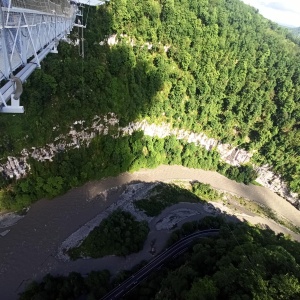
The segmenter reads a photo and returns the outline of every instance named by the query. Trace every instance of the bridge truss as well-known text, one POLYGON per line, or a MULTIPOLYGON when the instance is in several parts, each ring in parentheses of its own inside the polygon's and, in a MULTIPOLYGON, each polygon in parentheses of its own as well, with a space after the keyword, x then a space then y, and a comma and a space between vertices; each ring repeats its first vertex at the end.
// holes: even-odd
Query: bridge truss
POLYGON ((75 21, 78 8, 74 1, 62 0, 0 0, 1 7, 0 18, 0 112, 13 113, 20 113, 24 112, 24 108, 20 104, 20 96, 22 92, 22 84, 30 75, 35 69, 40 67, 40 63, 48 53, 52 52, 57 53, 57 46, 60 40, 70 33, 75 21))

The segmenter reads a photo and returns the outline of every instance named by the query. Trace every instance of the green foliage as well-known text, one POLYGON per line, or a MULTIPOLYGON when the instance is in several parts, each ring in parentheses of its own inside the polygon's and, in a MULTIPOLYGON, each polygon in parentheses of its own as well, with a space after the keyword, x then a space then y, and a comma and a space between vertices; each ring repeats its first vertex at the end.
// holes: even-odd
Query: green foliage
MULTIPOLYGON (((204 131, 207 135, 250 150, 256 150, 256 162, 263 164, 268 163, 287 180, 293 191, 300 191, 300 146, 300 107, 299 103, 300 81, 300 57, 299 44, 286 30, 261 17, 256 10, 237 0, 205 1, 154 0, 136 1, 113 0, 100 7, 90 9, 89 22, 85 35, 85 60, 78 56, 78 48, 66 43, 59 43, 59 55, 50 55, 43 61, 42 69, 34 72, 24 87, 22 98, 27 114, 14 116, 1 115, 0 123, 3 133, 0 137, 0 151, 2 158, 19 152, 24 148, 41 146, 53 141, 59 134, 66 134, 74 121, 84 119, 87 125, 91 123, 94 116, 106 114, 112 111, 119 117, 121 126, 143 118, 156 122, 169 122, 172 126, 197 132, 204 131), (100 45, 100 41, 113 33, 117 34, 118 44, 113 46, 100 45)), ((178 142, 174 136, 168 137, 164 140, 132 137, 123 137, 116 139, 107 136, 93 140, 88 150, 84 147, 59 154, 52 163, 32 162, 32 174, 7 188, 0 204, 3 209, 19 209, 42 197, 52 197, 89 180, 115 175, 128 170, 132 171, 145 167, 153 168, 160 164, 181 164, 188 167, 216 170, 237 181, 249 184, 256 175, 249 166, 242 166, 238 169, 219 163, 219 154, 184 142, 178 142)), ((71 36, 74 41, 78 37, 75 29, 71 36)))
POLYGON ((185 202, 198 203, 202 200, 194 196, 191 192, 185 189, 181 188, 176 185, 172 184, 165 184, 161 183, 153 188, 150 193, 146 199, 142 199, 134 202, 134 206, 139 209, 144 211, 148 216, 157 216, 166 208, 172 205, 176 204, 180 202, 185 202))
POLYGON ((198 230, 204 230, 214 228, 214 229, 218 229, 222 226, 226 224, 226 222, 223 216, 219 216, 215 217, 211 216, 207 216, 201 219, 202 220, 192 222, 184 223, 180 229, 173 231, 168 242, 168 246, 173 244, 185 236, 190 234, 198 230))
POLYGON ((155 274, 155 278, 149 280, 134 292, 128 295, 126 299, 204 299, 300 299, 300 256, 299 243, 285 239, 282 234, 276 235, 270 230, 260 230, 245 223, 226 223, 219 218, 214 222, 212 216, 208 219, 184 225, 187 227, 177 231, 178 238, 204 227, 215 225, 221 229, 217 237, 199 239, 191 251, 159 272, 155 274))
MULTIPOLYGON (((71 272, 67 278, 63 277, 54 277, 49 274, 44 277, 43 283, 39 285, 35 282, 32 283, 25 292, 21 295, 20 299, 24 300, 27 299, 32 299, 33 297, 41 297, 46 300, 55 299, 64 299, 69 298, 74 299, 80 296, 86 292, 85 286, 84 284, 84 280, 79 273, 71 272)), ((34 298, 39 299, 41 298, 34 298)))
POLYGON ((187 167, 194 168, 200 168, 206 170, 212 170, 214 171, 218 169, 218 163, 220 159, 220 156, 218 152, 212 149, 211 151, 207 151, 205 148, 197 146, 193 143, 185 143, 181 153, 182 161, 182 165, 187 167))
MULTIPOLYGON (((239 0, 218 1, 198 0, 189 1, 169 0, 157 1, 153 0, 137 1, 112 0, 108 4, 90 10, 89 27, 86 31, 85 60, 80 59, 76 48, 65 43, 59 45, 59 55, 48 56, 42 65, 42 70, 35 71, 24 87, 22 98, 27 114, 14 116, 1 115, 0 153, 2 157, 18 153, 25 147, 37 146, 52 142, 57 135, 68 132, 68 126, 78 119, 83 119, 90 123, 95 114, 105 114, 113 110, 120 118, 122 125, 146 117, 151 120, 169 122, 176 126, 198 132, 205 131, 208 135, 245 148, 258 151, 256 158, 258 163, 268 163, 287 180, 294 191, 300 192, 300 135, 299 131, 300 117, 299 93, 300 89, 300 61, 299 40, 277 25, 261 17, 256 9, 245 5, 239 0), (100 46, 99 42, 112 33, 117 33, 120 43, 114 47, 100 46), (134 47, 125 41, 129 38, 134 40, 134 47), (59 124, 59 132, 54 132, 52 128, 59 124), (152 43, 152 50, 145 46, 146 42, 152 43), (163 46, 170 46, 166 53, 163 46)), ((180 272, 171 273, 164 280, 156 299, 192 299, 198 291, 203 298, 242 299, 299 299, 299 246, 267 232, 259 232, 254 228, 236 226, 230 230, 223 229, 218 241, 208 239, 196 246, 192 255, 180 272), (174 281, 184 288, 189 287, 185 291, 174 287, 174 281)), ((171 137, 164 140, 139 136, 112 138, 107 136, 94 139, 89 148, 68 151, 57 156, 52 163, 31 162, 32 172, 28 177, 10 185, 1 196, 1 209, 19 209, 42 197, 52 197, 84 182, 118 174, 123 171, 156 166, 163 163, 180 163, 185 166, 217 170, 233 179, 249 183, 255 176, 252 169, 245 165, 238 169, 218 164, 220 156, 214 151, 210 152, 171 137)), ((48 279, 40 298, 45 299, 53 292, 55 299, 78 297, 80 291, 64 288, 62 283, 48 279), (60 286, 56 293, 50 289, 55 285, 60 286)), ((82 287, 82 280, 76 275, 74 280, 82 287)), ((75 31, 72 38, 77 39, 75 31)))
POLYGON ((60 299, 58 300, 71 299, 77 299, 83 296, 88 297, 88 299, 98 299, 104 296, 108 292, 111 287, 110 280, 110 273, 106 270, 101 271, 93 271, 89 273, 87 277, 83 278, 79 273, 72 272, 66 277, 61 276, 55 277, 49 274, 44 277, 41 283, 33 282, 28 286, 25 292, 20 295, 20 300, 44 299, 45 300, 60 299))
MULTIPOLYGON (((0 200, 0 207, 4 210, 16 210, 18 211, 39 199, 44 197, 51 198, 63 193, 72 188, 84 183, 88 180, 95 180, 110 176, 114 176, 126 171, 133 171, 143 168, 153 168, 161 164, 182 164, 194 168, 198 168, 216 170, 218 167, 219 156, 217 152, 213 151, 208 151, 201 147, 196 147, 193 143, 189 144, 183 140, 178 140, 172 136, 162 139, 144 136, 142 132, 136 132, 131 136, 124 136, 117 139, 111 136, 99 136, 94 138, 89 146, 60 153, 54 157, 53 162, 38 162, 34 160, 30 160, 31 168, 31 173, 25 178, 18 180, 8 189, 3 191, 0 200)), ((141 200, 139 205, 144 205, 140 208, 145 210, 151 215, 156 215, 163 209, 173 203, 177 203, 183 199, 183 195, 174 199, 166 194, 164 200, 156 200, 152 203, 141 200)), ((193 196, 186 191, 182 192, 189 201, 193 201, 193 196)))
MULTIPOLYGON (((300 165, 298 149, 300 140, 295 137, 299 129, 299 96, 300 78, 299 74, 300 60, 299 41, 285 29, 261 17, 254 8, 245 5, 239 0, 223 1, 182 1, 176 0, 159 2, 153 1, 133 1, 126 3, 121 0, 115 0, 108 6, 108 10, 113 16, 114 29, 118 34, 125 33, 136 41, 135 52, 142 43, 148 42, 153 43, 153 48, 144 54, 157 68, 163 82, 161 94, 154 97, 159 101, 154 102, 147 114, 152 118, 170 122, 177 126, 198 131, 204 130, 208 134, 224 141, 259 151, 261 163, 268 162, 291 183, 293 190, 300 190, 299 170, 294 167, 300 165), (167 53, 162 52, 159 43, 171 46, 167 53), (155 13, 149 13, 149 7, 155 7, 155 13)), ((229 174, 239 181, 251 182, 238 174, 229 174)), ((176 151, 170 156, 176 160, 176 151)))
POLYGON ((251 166, 247 165, 243 165, 239 167, 235 167, 227 165, 223 163, 220 163, 218 167, 218 171, 222 174, 229 178, 238 182, 242 182, 246 184, 250 184, 250 183, 254 182, 257 177, 257 173, 251 166))
MULTIPOLYGON (((223 217, 207 217, 197 222, 187 223, 180 229, 172 233, 170 244, 193 232, 209 228, 220 228, 219 234, 214 237, 207 237, 198 240, 189 252, 175 259, 153 275, 132 292, 125 296, 124 299, 190 299, 300 299, 300 252, 299 243, 285 238, 283 234, 276 234, 270 230, 261 230, 246 223, 227 223, 223 217)), ((83 278, 77 273, 72 273, 67 277, 47 275, 40 284, 34 282, 30 284, 25 292, 21 295, 20 299, 76 299, 84 296, 90 299, 99 299, 112 288, 113 284, 110 280, 110 275, 108 271, 93 271, 83 278)), ((126 277, 130 276, 133 272, 123 272, 115 282, 116 284, 126 277)))
POLYGON ((190 300, 200 300, 198 299, 205 300, 212 300, 217 299, 218 293, 219 295, 218 289, 215 284, 210 278, 206 277, 199 279, 199 281, 198 282, 194 282, 191 288, 191 289, 187 295, 187 299, 190 300))
POLYGON ((210 201, 217 200, 220 198, 220 195, 215 189, 211 188, 210 184, 206 184, 198 182, 193 182, 192 185, 192 191, 195 195, 204 200, 210 201))
POLYGON ((290 39, 295 41, 295 44, 296 42, 299 46, 300 44, 300 27, 297 27, 293 28, 286 28, 290 33, 290 39))
POLYGON ((99 226, 95 227, 85 239, 80 246, 71 249, 67 252, 73 260, 82 257, 89 256, 87 257, 97 258, 109 255, 113 255, 124 256, 141 250, 147 237, 149 230, 148 224, 146 221, 138 222, 130 213, 119 210, 116 210, 110 214, 110 216, 102 221, 99 226))

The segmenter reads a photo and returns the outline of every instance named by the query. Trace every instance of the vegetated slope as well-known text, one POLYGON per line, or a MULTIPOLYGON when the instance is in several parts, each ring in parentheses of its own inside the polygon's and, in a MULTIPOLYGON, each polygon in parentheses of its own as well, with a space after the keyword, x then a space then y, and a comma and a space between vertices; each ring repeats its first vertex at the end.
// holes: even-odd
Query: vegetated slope
POLYGON ((271 230, 260 230, 256 227, 252 227, 247 224, 226 224, 221 221, 210 217, 201 221, 185 224, 182 229, 173 234, 175 240, 195 230, 204 228, 208 225, 213 228, 220 222, 222 223, 219 237, 202 239, 196 244, 190 252, 179 258, 167 267, 156 273, 147 281, 127 295, 124 299, 186 299, 190 300, 205 299, 300 299, 300 272, 298 243, 287 240, 280 234, 276 236, 271 230))
MULTIPOLYGON (((268 162, 288 180, 292 189, 299 192, 300 188, 299 170, 300 166, 299 146, 300 142, 299 124, 300 112, 299 96, 300 86, 300 69, 299 46, 292 41, 287 31, 260 16, 257 11, 237 0, 219 1, 198 0, 188 1, 166 0, 162 1, 112 0, 104 6, 90 9, 87 29, 85 33, 85 59, 80 58, 76 47, 61 42, 59 55, 48 57, 43 64, 43 69, 36 71, 26 85, 22 100, 26 108, 26 114, 19 116, 1 116, 0 124, 4 133, 0 138, 0 149, 3 156, 19 151, 24 147, 43 145, 54 138, 53 127, 59 125, 59 132, 64 132, 73 120, 84 119, 88 124, 95 114, 103 114, 113 110, 121 119, 121 126, 130 121, 147 117, 153 120, 170 122, 179 127, 205 132, 210 135, 245 148, 259 150, 255 158, 260 162, 268 162), (119 43, 114 46, 100 45, 100 41, 114 32, 118 34, 119 43), (133 39, 132 46, 128 40, 133 39)), ((105 175, 112 175, 135 161, 134 152, 139 146, 138 139, 122 159, 114 158, 114 165, 106 164, 106 169, 113 168, 105 175)), ((74 175, 69 185, 73 186, 91 178, 87 165, 79 177, 74 175)), ((75 168, 83 168, 80 161, 67 159, 62 155, 66 172, 75 168)), ((104 146, 103 140, 99 139, 94 145, 94 153, 106 148, 104 156, 109 156, 113 150, 104 146)), ((40 164, 33 172, 32 185, 36 186, 35 182, 44 166, 40 164)), ((55 179, 53 184, 61 192, 61 180, 55 179)), ((78 149, 78 157, 85 156, 87 149, 78 149)), ((74 40, 79 36, 75 29, 72 35, 74 40)), ((49 172, 56 176, 54 166, 49 172)), ((133 168, 144 165, 138 162, 133 168)), ((42 180, 38 185, 47 186, 42 180)), ((25 191, 31 187, 23 185, 25 191)))
MULTIPOLYGON (((298 243, 287 239, 281 234, 276 235, 269 229, 262 230, 245 223, 225 223, 223 217, 206 217, 198 222, 186 223, 183 228, 173 233, 172 238, 173 242, 195 231, 210 228, 220 228, 220 234, 216 237, 202 239, 187 253, 173 260, 169 265, 154 273, 144 282, 123 298, 125 299, 186 299, 190 300, 205 299, 300 299, 300 250, 298 243)), ((85 274, 84 279, 79 273, 70 273, 68 277, 54 277, 50 275, 45 276, 42 282, 38 283, 34 282, 29 285, 26 291, 22 293, 20 299, 78 299, 86 297, 90 299, 98 299, 102 297, 111 289, 128 277, 134 274, 135 270, 131 272, 120 272, 119 276, 111 281, 109 271, 94 271, 89 274, 85 274)))
POLYGON ((294 28, 288 28, 288 29, 291 33, 297 37, 298 37, 299 40, 300 36, 300 27, 296 27, 294 28))
POLYGON ((93 229, 78 247, 73 248, 68 251, 68 253, 73 260, 83 257, 88 257, 97 258, 109 255, 125 256, 132 253, 139 252, 142 248, 149 232, 148 224, 146 221, 138 222, 131 213, 122 211, 120 208, 110 214, 100 225, 93 229))
POLYGON ((299 191, 299 137, 300 105, 299 101, 300 81, 300 47, 285 37, 289 33, 259 15, 256 10, 236 0, 224 1, 179 1, 168 0, 159 2, 153 1, 140 2, 134 0, 122 5, 122 2, 114 1, 109 8, 113 13, 115 29, 118 33, 124 33, 135 39, 153 43, 154 47, 148 57, 164 79, 164 87, 161 93, 166 96, 151 107, 149 114, 158 118, 164 113, 167 120, 184 127, 205 131, 213 136, 249 149, 255 149, 273 165, 275 170, 284 175, 290 182, 293 189, 299 191), (158 42, 171 46, 167 54, 163 54, 158 42))

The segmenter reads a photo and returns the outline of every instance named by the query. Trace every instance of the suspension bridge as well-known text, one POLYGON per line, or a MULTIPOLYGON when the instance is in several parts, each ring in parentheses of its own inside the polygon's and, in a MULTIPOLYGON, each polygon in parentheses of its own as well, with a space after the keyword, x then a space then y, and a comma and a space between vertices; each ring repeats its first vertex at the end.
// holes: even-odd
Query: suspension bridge
POLYGON ((82 14, 79 9, 77 1, 61 0, 0 0, 1 7, 0 16, 0 112, 7 113, 24 113, 24 107, 20 105, 20 99, 23 89, 22 85, 36 68, 40 68, 42 60, 50 53, 57 53, 57 48, 59 41, 67 36, 74 26, 85 27, 80 20, 82 14))

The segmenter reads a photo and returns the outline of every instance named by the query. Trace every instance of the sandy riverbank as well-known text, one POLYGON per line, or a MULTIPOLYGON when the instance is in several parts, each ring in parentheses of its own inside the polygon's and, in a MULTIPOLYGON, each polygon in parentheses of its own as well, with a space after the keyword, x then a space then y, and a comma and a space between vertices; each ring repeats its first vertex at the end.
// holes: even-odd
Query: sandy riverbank
MULTIPOLYGON (((17 298, 17 293, 21 291, 26 283, 33 279, 41 279, 47 272, 56 273, 61 272, 66 273, 71 270, 78 270, 84 273, 100 265, 105 268, 110 266, 112 258, 106 259, 101 265, 100 260, 80 260, 71 266, 56 258, 58 248, 63 242, 68 237, 79 228, 95 217, 116 201, 122 189, 111 190, 109 197, 98 196, 102 193, 115 187, 119 187, 132 181, 141 181, 146 182, 171 180, 175 179, 196 180, 210 184, 214 187, 223 190, 260 202, 273 209, 280 215, 289 219, 296 225, 300 227, 300 212, 282 198, 263 187, 253 186, 248 186, 234 182, 215 172, 191 169, 178 166, 161 166, 153 170, 142 170, 131 174, 125 173, 116 177, 86 184, 50 201, 42 200, 33 205, 25 217, 12 227, 7 227, 11 231, 5 236, 0 238, 0 282, 1 298, 9 300, 17 298)), ((130 267, 133 261, 131 256, 125 262, 118 258, 114 263, 120 265, 120 269, 124 267, 130 267)), ((166 234, 162 229, 160 237, 162 241, 166 234)), ((148 241, 154 238, 149 236, 148 241)))

